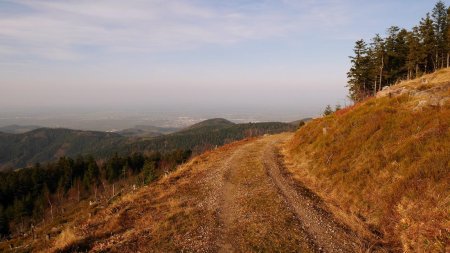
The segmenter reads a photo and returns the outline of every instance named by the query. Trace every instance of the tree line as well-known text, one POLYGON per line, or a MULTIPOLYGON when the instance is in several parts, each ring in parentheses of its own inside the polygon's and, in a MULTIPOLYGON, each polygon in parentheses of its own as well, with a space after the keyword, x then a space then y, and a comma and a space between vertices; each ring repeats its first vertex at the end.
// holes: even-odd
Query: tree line
POLYGON ((450 25, 449 27, 450 10, 442 1, 438 1, 435 5, 431 13, 427 13, 420 21, 418 25, 414 26, 411 30, 402 29, 397 26, 392 26, 387 29, 387 33, 385 37, 376 34, 368 43, 362 39, 356 41, 353 51, 354 55, 350 56, 351 62, 351 68, 347 74, 348 80, 349 96, 355 102, 360 101, 367 97, 375 94, 384 87, 395 83, 401 80, 407 80, 450 66, 450 25))
POLYGON ((79 156, 75 159, 67 157, 61 157, 58 161, 44 165, 38 163, 34 166, 16 171, 0 172, 0 238, 14 233, 28 231, 30 227, 46 219, 53 220, 56 215, 64 213, 64 206, 68 203, 79 202, 85 198, 95 202, 107 199, 115 195, 119 190, 116 184, 125 182, 134 186, 147 184, 155 180, 160 176, 172 170, 178 165, 186 161, 191 155, 191 150, 176 150, 167 153, 151 152, 147 154, 137 153, 125 156, 121 156, 116 153, 108 159, 97 160, 92 156, 79 156))

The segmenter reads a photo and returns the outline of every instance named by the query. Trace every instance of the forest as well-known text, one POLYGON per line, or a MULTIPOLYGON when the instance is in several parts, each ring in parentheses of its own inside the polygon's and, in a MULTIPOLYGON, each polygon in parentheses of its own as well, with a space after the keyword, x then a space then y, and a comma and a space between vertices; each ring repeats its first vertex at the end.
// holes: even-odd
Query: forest
POLYGON ((126 155, 136 152, 158 151, 163 152, 170 152, 177 149, 190 149, 196 154, 223 144, 248 137, 294 130, 297 126, 288 123, 272 122, 237 124, 232 123, 226 124, 215 124, 210 119, 196 124, 196 128, 188 128, 174 133, 151 137, 129 137, 114 133, 75 130, 58 128, 41 128, 21 134, 14 134, 0 133, 0 170, 13 169, 30 166, 38 162, 41 163, 54 160, 61 156, 75 157, 79 155, 94 155, 97 159, 107 157, 115 153, 126 155))
POLYGON ((136 153, 122 157, 116 153, 107 159, 96 160, 93 156, 79 156, 74 159, 67 157, 61 157, 58 161, 42 165, 38 163, 31 167, 9 172, 0 172, 0 231, 0 238, 15 233, 23 233, 46 219, 54 219, 57 215, 64 214, 64 208, 69 203, 77 203, 87 198, 92 202, 106 201, 119 193, 123 185, 143 186, 155 180, 166 173, 171 172, 177 165, 186 161, 191 155, 191 150, 179 150, 163 153, 158 152, 136 153))
POLYGON ((387 33, 384 37, 377 34, 368 42, 362 39, 356 41, 354 48, 354 55, 350 56, 351 62, 351 68, 347 74, 348 78, 349 97, 354 101, 357 102, 375 94, 386 86, 394 84, 403 80, 409 80, 419 77, 424 74, 433 72, 441 68, 445 68, 450 66, 450 28, 449 24, 450 10, 442 1, 438 1, 432 10, 431 14, 427 13, 420 21, 418 25, 414 26, 411 30, 404 29, 397 26, 392 26, 387 29, 387 33))
POLYGON ((105 202, 125 187, 146 185, 162 175, 171 171, 191 156, 230 142, 249 137, 295 130, 297 126, 286 123, 274 122, 237 124, 221 119, 211 119, 199 123, 178 132, 146 139, 142 138, 133 139, 112 133, 59 129, 42 128, 21 134, 0 134, 0 161, 15 165, 9 170, 0 171, 0 236, 28 232, 31 227, 43 221, 51 219, 63 214, 65 206, 85 200, 105 202), (56 154, 62 155, 57 161, 53 160, 56 154), (31 162, 35 165, 25 166, 31 162), (22 169, 16 165, 24 165, 22 169))

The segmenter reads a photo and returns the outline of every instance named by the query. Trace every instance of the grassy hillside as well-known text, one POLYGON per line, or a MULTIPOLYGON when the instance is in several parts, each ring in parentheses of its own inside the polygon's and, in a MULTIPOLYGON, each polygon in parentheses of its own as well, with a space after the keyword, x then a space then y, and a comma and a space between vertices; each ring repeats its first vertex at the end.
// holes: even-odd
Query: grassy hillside
POLYGON ((298 127, 302 124, 306 123, 312 120, 312 118, 308 118, 310 117, 306 118, 305 118, 298 120, 290 122, 288 123, 297 127, 298 127))
POLYGON ((450 221, 449 216, 450 198, 450 69, 445 69, 412 81, 404 82, 381 91, 376 98, 371 98, 350 108, 343 109, 329 116, 313 120, 297 131, 294 137, 285 149, 289 170, 300 180, 316 191, 342 211, 349 220, 359 220, 381 233, 385 242, 391 244, 400 251, 413 252, 445 252, 450 244, 450 221))

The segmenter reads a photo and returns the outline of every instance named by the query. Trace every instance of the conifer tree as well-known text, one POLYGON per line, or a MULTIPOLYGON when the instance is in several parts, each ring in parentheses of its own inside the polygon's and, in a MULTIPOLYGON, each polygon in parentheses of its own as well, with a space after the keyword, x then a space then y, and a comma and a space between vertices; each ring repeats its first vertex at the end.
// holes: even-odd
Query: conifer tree
POLYGON ((368 50, 367 45, 363 39, 356 41, 354 51, 355 56, 350 56, 352 66, 347 74, 348 80, 348 85, 350 92, 350 98, 355 101, 358 101, 366 97, 371 90, 368 86, 370 86, 370 63, 368 55, 368 50))
POLYGON ((406 66, 407 64, 407 79, 410 79, 418 77, 419 73, 419 65, 421 62, 423 58, 423 53, 420 42, 420 36, 418 27, 414 27, 411 32, 408 33, 407 40, 408 50, 407 61, 406 66))
POLYGON ((333 113, 333 110, 331 106, 329 105, 327 105, 323 113, 324 117, 325 116, 329 115, 333 113))
POLYGON ((143 172, 143 182, 145 185, 151 182, 155 179, 156 179, 155 168, 155 162, 151 161, 146 161, 142 170, 143 172))
POLYGON ((437 68, 435 57, 436 57, 436 39, 432 20, 428 12, 425 17, 421 21, 419 25, 420 36, 421 42, 421 46, 424 53, 424 72, 427 73, 436 70, 437 68))
POLYGON ((446 66, 447 68, 450 67, 450 6, 447 10, 447 22, 446 33, 445 40, 446 58, 446 66))
POLYGON ((444 67, 444 60, 447 53, 446 43, 447 41, 447 9, 445 5, 442 1, 438 1, 432 11, 432 17, 433 25, 435 36, 436 46, 435 65, 439 68, 444 67))
POLYGON ((450 6, 448 10, 443 1, 438 1, 434 7, 431 14, 427 13, 420 21, 418 25, 414 27, 409 31, 402 29, 397 26, 392 26, 387 29, 387 33, 384 38, 377 34, 371 41, 368 47, 363 39, 356 41, 354 49, 354 55, 350 56, 351 62, 351 67, 347 75, 348 79, 349 97, 354 101, 359 101, 375 93, 384 87, 405 79, 417 78, 419 75, 432 72, 444 67, 450 67, 450 6))
POLYGON ((374 80, 375 78, 374 93, 375 93, 379 90, 381 90, 383 82, 383 74, 385 57, 386 51, 385 53, 385 48, 384 39, 378 34, 377 33, 373 39, 372 38, 371 46, 373 54, 373 58, 372 60, 374 64, 374 80))

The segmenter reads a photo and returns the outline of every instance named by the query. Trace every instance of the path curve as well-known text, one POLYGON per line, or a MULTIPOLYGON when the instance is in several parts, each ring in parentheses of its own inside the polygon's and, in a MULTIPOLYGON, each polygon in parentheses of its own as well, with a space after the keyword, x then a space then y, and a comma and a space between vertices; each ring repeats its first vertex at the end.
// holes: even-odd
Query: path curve
POLYGON ((259 251, 287 249, 299 252, 357 252, 364 251, 363 240, 359 239, 350 229, 336 221, 326 208, 322 201, 313 193, 293 180, 283 167, 278 151, 279 145, 288 139, 289 135, 266 136, 236 148, 218 168, 212 173, 220 173, 215 179, 220 181, 221 189, 212 193, 219 202, 217 213, 219 228, 218 227, 217 252, 241 252, 250 250, 259 251))

